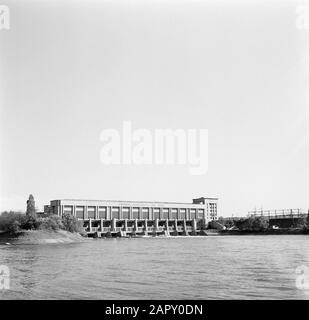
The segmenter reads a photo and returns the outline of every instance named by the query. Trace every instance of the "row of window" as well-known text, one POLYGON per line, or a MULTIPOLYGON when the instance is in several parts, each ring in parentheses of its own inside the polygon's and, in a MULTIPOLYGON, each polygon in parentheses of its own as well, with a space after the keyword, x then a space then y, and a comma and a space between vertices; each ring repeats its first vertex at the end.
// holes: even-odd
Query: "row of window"
MULTIPOLYGON (((204 209, 188 209, 188 216, 185 208, 175 209, 177 208, 162 208, 160 213, 160 208, 152 208, 152 216, 151 213, 150 208, 141 208, 133 207, 131 211, 132 211, 132 219, 191 219, 198 218, 202 219, 204 216, 204 209)), ((107 207, 98 207, 98 218, 109 219, 130 219, 130 207, 122 207, 121 211, 119 207, 111 207, 111 213, 108 212, 107 207)), ((85 206, 76 206, 75 210, 75 214, 77 218, 84 218, 85 206)), ((88 206, 87 208, 88 218, 96 219, 96 207, 88 206)), ((63 212, 73 214, 73 206, 64 206, 63 212)))

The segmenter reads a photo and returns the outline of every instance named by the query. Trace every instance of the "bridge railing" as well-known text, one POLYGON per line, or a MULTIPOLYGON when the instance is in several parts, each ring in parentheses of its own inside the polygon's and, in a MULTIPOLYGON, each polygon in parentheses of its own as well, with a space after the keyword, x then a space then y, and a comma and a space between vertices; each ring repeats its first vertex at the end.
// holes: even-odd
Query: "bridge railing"
POLYGON ((304 210, 297 208, 299 209, 290 209, 270 210, 259 210, 249 211, 248 214, 249 216, 260 217, 264 217, 270 219, 280 219, 299 218, 308 216, 309 212, 305 212, 304 210))
POLYGON ((247 218, 250 216, 259 217, 263 217, 267 219, 292 219, 304 217, 305 218, 309 216, 309 209, 308 211, 301 209, 281 209, 279 210, 258 210, 248 211, 248 212, 247 216, 237 216, 221 217, 225 220, 238 220, 247 218))

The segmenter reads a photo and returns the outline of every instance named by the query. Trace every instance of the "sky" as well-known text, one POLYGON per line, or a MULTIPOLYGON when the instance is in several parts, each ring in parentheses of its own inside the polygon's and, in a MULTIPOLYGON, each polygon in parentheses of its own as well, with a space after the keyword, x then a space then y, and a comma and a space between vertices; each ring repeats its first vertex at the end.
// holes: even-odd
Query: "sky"
POLYGON ((297 8, 303 1, 155 1, 88 1, 21 1, 12 0, 4 2, 10 9, 10 30, 0 30, 0 210, 24 210, 29 193, 33 194, 39 210, 52 199, 99 199, 191 202, 193 197, 219 197, 218 216, 246 215, 249 210, 257 209, 309 208, 308 197, 309 160, 308 53, 309 30, 296 28, 297 8), (130 121, 134 129, 145 128, 151 132, 157 128, 208 129, 208 172, 202 175, 190 175, 187 165, 105 165, 99 157, 103 144, 99 137, 103 129, 112 128, 121 131, 123 121, 130 121))

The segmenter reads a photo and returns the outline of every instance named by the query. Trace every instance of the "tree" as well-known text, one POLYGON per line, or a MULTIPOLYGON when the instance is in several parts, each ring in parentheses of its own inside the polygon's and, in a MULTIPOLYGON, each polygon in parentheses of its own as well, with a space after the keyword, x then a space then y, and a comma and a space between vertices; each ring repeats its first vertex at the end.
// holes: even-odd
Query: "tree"
POLYGON ((21 223, 19 221, 15 220, 13 223, 8 226, 7 231, 10 233, 15 234, 19 232, 21 227, 21 223))
POLYGON ((82 233, 84 232, 83 225, 83 223, 82 222, 77 220, 78 219, 70 214, 65 213, 62 217, 62 223, 65 230, 73 233, 75 232, 82 233))
POLYGON ((247 218, 241 218, 240 220, 236 221, 235 222, 236 227, 241 231, 261 231, 266 230, 269 226, 269 221, 264 217, 255 217, 251 216, 247 218))
POLYGON ((33 215, 26 215, 26 219, 22 226, 22 229, 29 230, 37 230, 39 227, 41 223, 37 217, 33 215))
POLYGON ((13 233, 19 231, 19 229, 23 229, 23 227, 28 217, 24 214, 18 213, 11 211, 10 212, 6 212, 1 214, 0 219, 0 230, 13 233))
POLYGON ((228 229, 234 226, 235 225, 235 221, 234 220, 229 218, 225 218, 221 216, 221 217, 218 218, 217 222, 221 224, 227 228, 228 229))
POLYGON ((54 231, 65 228, 64 227, 62 221, 62 220, 59 216, 55 215, 50 215, 49 217, 45 217, 40 219, 39 218, 40 222, 39 228, 43 230, 54 230, 54 231))
POLYGON ((253 220, 252 225, 252 229, 255 231, 263 231, 269 228, 269 221, 264 217, 255 217, 253 220))
POLYGON ((309 225, 309 216, 304 216, 299 218, 298 217, 297 223, 297 227, 300 228, 304 229, 308 229, 309 225))
POLYGON ((26 213, 27 215, 32 217, 36 217, 35 201, 33 195, 31 194, 30 193, 29 198, 27 201, 27 208, 26 213))

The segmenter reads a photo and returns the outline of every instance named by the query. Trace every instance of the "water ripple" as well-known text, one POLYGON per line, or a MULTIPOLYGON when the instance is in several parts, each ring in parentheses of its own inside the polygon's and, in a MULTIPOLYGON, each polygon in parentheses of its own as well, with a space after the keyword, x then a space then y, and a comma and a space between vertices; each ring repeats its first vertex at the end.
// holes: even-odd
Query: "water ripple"
POLYGON ((84 243, 64 245, 20 246, 0 246, 0 264, 9 265, 11 273, 11 290, 0 291, 0 299, 309 299, 309 293, 296 289, 295 282, 295 268, 300 265, 309 265, 309 251, 306 236, 240 236, 225 236, 223 237, 150 239, 100 239, 84 243))

